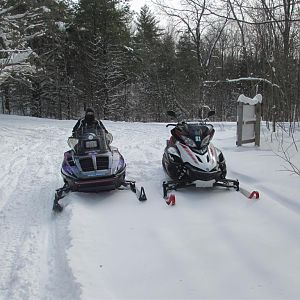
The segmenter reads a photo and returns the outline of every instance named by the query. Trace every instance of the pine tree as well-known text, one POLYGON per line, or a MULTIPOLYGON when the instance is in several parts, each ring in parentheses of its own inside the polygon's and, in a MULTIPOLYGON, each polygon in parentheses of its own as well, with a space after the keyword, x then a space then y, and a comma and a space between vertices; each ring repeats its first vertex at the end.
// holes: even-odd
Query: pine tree
POLYGON ((196 53, 195 45, 191 40, 189 34, 185 33, 180 38, 177 45, 176 56, 176 84, 178 96, 178 101, 185 107, 190 111, 195 111, 194 104, 198 102, 199 96, 199 87, 200 77, 196 53))
POLYGON ((138 79, 136 87, 141 102, 139 107, 143 107, 143 112, 139 110, 139 116, 142 117, 158 121, 161 113, 160 104, 162 100, 159 76, 159 61, 158 57, 161 49, 161 38, 162 32, 158 26, 158 22, 148 6, 144 5, 141 9, 136 22, 137 30, 134 39, 134 50, 139 60, 136 71, 138 79))
POLYGON ((122 108, 122 95, 128 79, 126 75, 126 67, 123 62, 126 58, 130 37, 130 33, 128 24, 130 16, 128 7, 123 5, 122 1, 110 0, 81 0, 78 4, 76 15, 74 23, 76 30, 76 40, 78 51, 78 56, 81 62, 78 67, 79 71, 79 89, 82 90, 84 97, 84 106, 90 105, 95 107, 99 115, 105 118, 116 118, 122 108))
POLYGON ((26 98, 24 91, 28 85, 26 74, 34 73, 34 69, 30 63, 29 58, 33 51, 30 47, 30 42, 34 36, 36 36, 41 33, 41 29, 36 27, 32 24, 28 25, 29 21, 34 19, 39 15, 39 11, 29 6, 27 1, 22 2, 13 0, 7 1, 3 0, 0 4, 0 86, 2 85, 6 110, 10 113, 12 111, 17 112, 24 111, 25 101, 18 100, 26 98), (24 96, 23 98, 18 97, 18 89, 21 89, 24 96), (18 99, 11 103, 10 95, 14 95, 13 98, 18 99))
POLYGON ((36 54, 34 61, 37 70, 30 78, 32 85, 32 96, 31 107, 32 115, 42 117, 42 116, 53 117, 62 119, 72 117, 74 113, 71 108, 74 101, 74 97, 77 93, 71 77, 71 70, 73 57, 72 46, 68 38, 68 29, 70 21, 69 11, 64 2, 59 2, 52 0, 47 0, 34 4, 38 10, 43 11, 35 21, 36 26, 42 23, 43 33, 33 38, 30 43, 36 54))

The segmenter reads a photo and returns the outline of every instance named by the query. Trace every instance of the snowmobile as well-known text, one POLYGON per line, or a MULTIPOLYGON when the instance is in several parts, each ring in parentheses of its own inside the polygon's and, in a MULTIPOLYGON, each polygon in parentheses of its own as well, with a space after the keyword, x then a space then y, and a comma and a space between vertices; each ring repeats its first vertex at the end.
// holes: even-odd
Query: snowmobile
MULTIPOLYGON (((225 159, 221 150, 214 146, 211 141, 215 132, 213 125, 207 123, 208 118, 216 113, 210 110, 206 118, 196 122, 191 122, 179 121, 176 115, 173 111, 168 111, 167 114, 178 121, 176 124, 167 124, 166 127, 172 126, 174 127, 171 131, 171 138, 167 140, 167 144, 163 154, 162 163, 164 169, 167 174, 172 180, 163 182, 163 193, 165 200, 169 199, 168 193, 169 191, 187 187, 210 187, 219 186, 239 190, 239 184, 238 180, 226 179, 227 172, 225 159)), ((171 202, 175 201, 175 197, 171 202)))
POLYGON ((116 147, 111 146, 113 138, 111 134, 101 129, 95 129, 88 132, 83 132, 77 136, 68 138, 68 145, 72 149, 64 153, 64 157, 61 168, 61 172, 64 182, 64 186, 56 190, 53 206, 54 211, 59 212, 63 210, 63 206, 58 202, 70 192, 95 192, 108 191, 118 189, 129 189, 136 194, 139 200, 143 201, 147 200, 144 189, 145 188, 137 189, 135 181, 125 180, 126 164, 123 157, 116 147))

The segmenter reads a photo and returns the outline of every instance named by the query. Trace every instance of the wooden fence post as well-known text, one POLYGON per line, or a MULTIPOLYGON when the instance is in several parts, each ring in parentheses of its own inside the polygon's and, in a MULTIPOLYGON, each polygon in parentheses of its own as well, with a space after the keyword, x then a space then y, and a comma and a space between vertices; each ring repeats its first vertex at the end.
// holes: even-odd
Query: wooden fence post
POLYGON ((242 144, 242 135, 243 117, 243 104, 240 102, 238 102, 237 113, 237 140, 236 144, 237 146, 241 146, 242 144))
POLYGON ((256 123, 255 124, 255 144, 256 146, 260 146, 260 133, 261 117, 261 103, 257 103, 255 106, 256 123))

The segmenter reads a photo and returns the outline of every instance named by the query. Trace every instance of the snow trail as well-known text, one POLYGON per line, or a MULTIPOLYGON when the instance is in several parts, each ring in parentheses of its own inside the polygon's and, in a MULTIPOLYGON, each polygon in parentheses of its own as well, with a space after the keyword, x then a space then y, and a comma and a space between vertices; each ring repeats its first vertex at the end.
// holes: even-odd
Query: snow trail
MULTIPOLYGON (((2 170, 0 182, 1 189, 0 200, 0 263, 1 267, 0 278, 0 299, 53 299, 54 292, 49 295, 48 289, 55 291, 55 286, 60 279, 53 280, 49 282, 50 270, 48 266, 50 260, 56 260, 58 256, 67 263, 65 251, 67 232, 64 226, 54 225, 51 212, 54 190, 61 183, 58 172, 61 157, 53 155, 53 149, 63 150, 61 144, 68 130, 63 131, 63 135, 56 135, 58 132, 56 127, 46 126, 38 119, 34 119, 27 123, 25 118, 25 126, 21 127, 18 122, 11 122, 9 127, 5 127, 0 129, 1 149, 1 155, 0 166, 2 170), (59 244, 62 249, 53 250, 55 245, 51 240, 56 236, 56 232, 60 232, 63 236, 59 244)), ((61 268, 55 267, 53 276, 61 277, 61 268)), ((69 279, 74 287, 73 280, 69 279)), ((63 296, 56 299, 65 299, 63 296)), ((62 288, 59 293, 64 293, 62 288)), ((67 298, 69 299, 69 291, 67 298)))
POLYGON ((139 202, 131 191, 115 191, 96 194, 72 193, 63 199, 65 208, 62 214, 52 214, 51 209, 55 189, 63 185, 59 170, 63 154, 68 148, 66 140, 75 121, 61 121, 0 115, 0 245, 0 299, 160 299, 300 299, 299 275, 300 265, 299 203, 298 196, 299 178, 278 171, 281 162, 263 142, 259 149, 249 146, 235 147, 235 123, 217 123, 214 144, 223 150, 227 162, 229 178, 239 179, 243 187, 259 189, 261 200, 249 200, 238 192, 221 189, 198 189, 179 190, 175 192, 177 203, 174 207, 168 207, 162 197, 162 183, 166 178, 161 165, 161 158, 169 130, 162 124, 153 123, 147 124, 104 121, 106 127, 114 136, 113 146, 118 146, 127 164, 127 177, 144 186, 148 198, 147 202, 139 202))

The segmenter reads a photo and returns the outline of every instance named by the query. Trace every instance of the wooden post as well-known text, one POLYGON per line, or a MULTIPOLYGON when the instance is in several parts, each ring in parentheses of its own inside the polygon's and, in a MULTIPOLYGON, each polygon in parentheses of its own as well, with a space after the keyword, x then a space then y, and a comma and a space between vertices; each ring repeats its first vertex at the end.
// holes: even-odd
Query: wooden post
POLYGON ((258 103, 254 105, 250 104, 245 104, 239 101, 237 108, 237 137, 236 146, 242 146, 242 144, 251 143, 255 143, 255 146, 260 146, 260 136, 261 114, 261 105, 262 104, 258 103), (250 132, 249 134, 249 130, 251 130, 250 132))
POLYGON ((238 104, 237 111, 237 140, 236 144, 237 146, 241 146, 242 144, 242 135, 243 117, 243 105, 240 101, 238 104))
POLYGON ((255 124, 255 144, 256 146, 260 146, 260 132, 261 116, 261 104, 259 103, 258 102, 255 106, 256 123, 255 124))
POLYGON ((6 113, 5 112, 4 103, 4 97, 1 93, 0 95, 1 103, 2 110, 2 114, 6 113))

